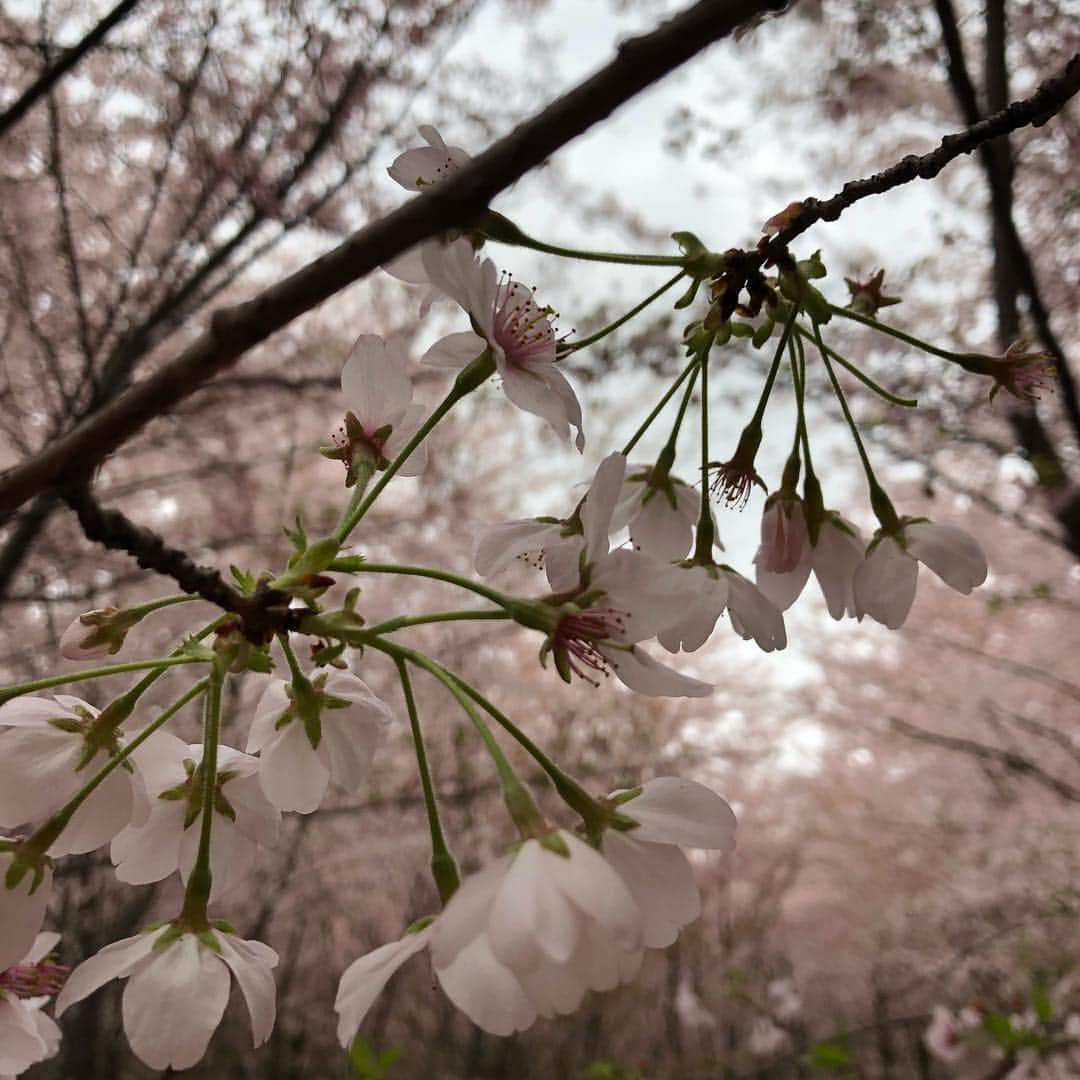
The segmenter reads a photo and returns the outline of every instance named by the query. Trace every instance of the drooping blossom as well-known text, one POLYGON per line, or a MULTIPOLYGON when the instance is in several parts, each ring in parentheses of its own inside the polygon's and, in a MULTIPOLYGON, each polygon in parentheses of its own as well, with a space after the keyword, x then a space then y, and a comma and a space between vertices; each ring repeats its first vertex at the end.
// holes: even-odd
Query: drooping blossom
POLYGON ((727 611, 733 630, 746 641, 752 639, 765 652, 784 649, 787 643, 786 631, 782 614, 763 592, 727 565, 693 565, 680 567, 678 571, 685 580, 683 592, 687 597, 678 618, 658 633, 657 637, 661 645, 670 652, 692 652, 702 647, 711 635, 719 618, 727 611))
POLYGON ((804 505, 800 499, 784 500, 773 495, 767 502, 761 529, 761 543, 754 558, 757 586, 766 597, 782 611, 790 607, 802 592, 812 569, 817 579, 831 616, 836 619, 855 614, 854 593, 854 574, 864 558, 865 542, 856 528, 835 512, 828 512, 819 529, 816 543, 811 539, 806 523, 804 505))
POLYGON ((7 878, 18 852, 10 846, 10 841, 0 848, 0 971, 12 967, 30 952, 40 931, 51 890, 53 871, 46 859, 40 868, 40 874, 29 867, 19 882, 9 887, 7 878))
POLYGON ((905 518, 893 533, 887 533, 879 529, 854 577, 854 596, 856 615, 860 620, 867 615, 891 629, 902 627, 914 600, 919 563, 923 563, 947 585, 966 595, 985 581, 988 571, 986 557, 976 539, 958 527, 905 518))
MULTIPOLYGON (((123 747, 122 731, 97 732, 93 726, 99 711, 78 698, 65 695, 47 696, 30 695, 14 699, 0 708, 0 760, 0 827, 11 828, 28 823, 41 823, 67 803, 123 747)), ((135 787, 140 783, 135 764, 117 766, 76 811, 50 851, 53 856, 90 852, 108 842, 131 820, 135 787)))
POLYGON ((478 260, 467 240, 459 239, 448 245, 425 245, 423 252, 424 264, 432 284, 454 300, 468 314, 476 330, 452 334, 435 343, 424 356, 424 362, 440 367, 461 368, 490 348, 506 396, 516 407, 545 419, 560 438, 569 440, 571 427, 578 429, 575 444, 580 451, 585 444, 581 428, 581 407, 573 389, 558 367, 556 333, 551 321, 553 310, 537 304, 532 291, 507 275, 500 276, 490 259, 478 260))
POLYGON ((691 866, 682 848, 692 847, 726 851, 734 850, 736 822, 730 806, 710 789, 689 779, 661 777, 646 782, 636 793, 615 792, 607 798, 617 804, 619 815, 637 822, 637 827, 624 831, 613 828, 604 831, 600 851, 626 884, 642 914, 643 944, 650 948, 663 948, 673 943, 682 929, 701 914, 700 896, 691 866))
POLYGON ((727 461, 710 463, 709 467, 714 473, 710 489, 714 495, 730 507, 737 509, 744 508, 755 484, 765 490, 765 485, 756 471, 755 461, 762 437, 761 427, 752 422, 741 434, 735 452, 727 461))
POLYGON ((247 753, 259 753, 258 779, 263 791, 272 804, 282 811, 312 812, 321 804, 331 780, 346 790, 356 791, 366 778, 377 745, 387 724, 394 718, 391 711, 360 678, 348 672, 335 670, 316 674, 311 682, 313 716, 305 719, 303 706, 286 680, 271 679, 258 703, 246 747, 247 753))
POLYGON ((427 145, 408 149, 398 156, 387 170, 392 179, 408 190, 419 191, 438 183, 451 175, 472 158, 463 148, 447 145, 436 128, 431 125, 420 125, 417 129, 427 145))
POLYGON ((276 1011, 276 993, 272 970, 279 960, 275 951, 259 941, 243 939, 216 926, 197 934, 168 925, 110 944, 74 969, 56 1002, 57 1016, 113 979, 128 979, 121 1001, 124 1030, 133 1053, 151 1069, 188 1069, 201 1059, 225 1011, 230 991, 230 971, 236 978, 249 1012, 254 1047, 264 1044, 272 1032, 276 1011))
MULTIPOLYGON (((131 884, 144 884, 161 880, 178 870, 186 883, 198 852, 203 778, 199 768, 204 748, 200 744, 190 745, 167 733, 159 732, 135 752, 145 779, 146 791, 132 823, 115 837, 109 850, 119 880, 131 884)), ((226 746, 219 746, 214 820, 211 846, 212 900, 222 896, 242 880, 253 867, 260 847, 271 847, 276 841, 281 815, 262 792, 258 777, 258 759, 226 746)))
POLYGON ((34 1065, 55 1056, 60 1046, 61 1032, 55 1022, 41 1010, 59 990, 67 970, 49 956, 61 936, 56 933, 39 933, 27 954, 17 964, 5 969, 0 964, 0 1077, 8 1078, 20 1075, 34 1065))
POLYGON ((684 558, 690 550, 700 510, 700 497, 690 486, 669 474, 657 479, 655 470, 641 466, 628 473, 613 516, 612 529, 628 527, 631 541, 636 550, 666 563, 684 558))
POLYGON ((517 849, 466 879, 435 920, 355 961, 343 975, 335 1007, 339 1015, 338 1039, 347 1046, 371 1005, 390 977, 409 958, 429 946, 436 978, 448 998, 478 1026, 492 1034, 505 1036, 527 1029, 538 1016, 550 1017, 575 1011, 587 990, 606 991, 634 977, 640 965, 643 950, 640 912, 624 882, 598 852, 562 829, 542 839, 529 839, 517 849))
POLYGON ((880 268, 865 281, 844 277, 850 296, 847 308, 870 318, 875 318, 878 310, 883 307, 891 306, 901 303, 901 297, 885 295, 883 282, 886 270, 880 268))
MULTIPOLYGON (((375 335, 361 335, 356 341, 344 366, 341 380, 342 392, 349 409, 343 424, 333 435, 334 455, 345 462, 351 481, 355 478, 355 466, 361 462, 369 463, 375 470, 383 470, 395 459, 420 427, 426 412, 424 405, 413 402, 413 384, 407 372, 408 360, 403 348, 398 341, 387 341, 375 335)), ((427 446, 421 442, 397 471, 401 475, 414 477, 424 470, 427 460, 427 446)))
POLYGON ((576 597, 559 604, 553 627, 540 656, 551 656, 564 680, 576 676, 592 682, 613 672, 631 690, 650 696, 706 696, 713 687, 658 663, 638 645, 677 621, 688 603, 693 585, 676 567, 625 549, 609 550, 613 515, 623 484, 627 459, 615 452, 602 461, 580 509, 582 536, 577 569, 576 597))
POLYGON ((484 577, 497 573, 516 559, 522 559, 544 569, 552 590, 557 593, 572 590, 579 578, 579 559, 584 544, 580 522, 555 518, 532 518, 499 523, 486 528, 479 538, 474 551, 474 567, 484 577))

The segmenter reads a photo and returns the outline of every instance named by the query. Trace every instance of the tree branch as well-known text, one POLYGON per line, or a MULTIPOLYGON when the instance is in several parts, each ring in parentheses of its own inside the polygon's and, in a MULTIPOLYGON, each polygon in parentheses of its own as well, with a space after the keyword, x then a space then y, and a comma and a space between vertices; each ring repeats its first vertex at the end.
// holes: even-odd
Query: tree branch
POLYGON ((925 730, 897 717, 890 717, 889 722, 894 730, 909 738, 1002 765, 1007 769, 1034 779, 1066 801, 1080 802, 1080 789, 1046 772, 1038 763, 1017 753, 969 739, 941 734, 925 730))
POLYGON ((32 459, 0 476, 0 519, 38 492, 61 482, 74 463, 83 471, 96 465, 155 416, 167 410, 276 331, 400 253, 446 229, 474 221, 498 193, 641 91, 756 14, 783 9, 785 0, 702 0, 648 34, 622 43, 613 61, 484 152, 451 178, 351 236, 346 242, 245 303, 214 312, 208 328, 175 359, 104 407, 32 459))
POLYGON ((84 56, 99 44, 112 28, 128 16, 138 4, 139 0, 122 0, 74 46, 63 51, 55 63, 47 67, 41 74, 20 96, 15 102, 0 114, 0 137, 21 120, 34 104, 51 90, 59 80, 78 64, 84 56))

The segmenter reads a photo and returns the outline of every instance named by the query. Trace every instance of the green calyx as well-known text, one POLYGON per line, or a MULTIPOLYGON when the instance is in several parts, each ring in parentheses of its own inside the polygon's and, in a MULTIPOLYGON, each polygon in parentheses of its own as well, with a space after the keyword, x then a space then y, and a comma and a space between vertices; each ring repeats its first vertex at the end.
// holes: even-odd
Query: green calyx
POLYGON ((10 852, 14 857, 5 874, 4 885, 6 889, 13 890, 18 887, 28 873, 32 875, 29 894, 36 892, 44 879, 45 871, 53 865, 52 860, 41 850, 21 839, 4 838, 0 843, 0 852, 10 852))
MULTIPOLYGON (((159 793, 158 798, 164 801, 181 801, 186 803, 183 829, 189 828, 201 815, 205 795, 206 773, 201 763, 197 767, 193 759, 185 759, 183 765, 187 776, 183 782, 159 793)), ((213 803, 215 811, 234 823, 236 819, 235 810, 223 792, 224 785, 239 775, 235 770, 219 770, 214 783, 213 803)))
POLYGON ((346 700, 328 693, 325 687, 329 672, 320 672, 310 680, 299 674, 294 674, 293 681, 285 686, 285 692, 291 702, 275 723, 275 730, 280 730, 296 720, 301 722, 312 749, 318 749, 322 735, 322 714, 324 709, 347 709, 350 703, 346 700))

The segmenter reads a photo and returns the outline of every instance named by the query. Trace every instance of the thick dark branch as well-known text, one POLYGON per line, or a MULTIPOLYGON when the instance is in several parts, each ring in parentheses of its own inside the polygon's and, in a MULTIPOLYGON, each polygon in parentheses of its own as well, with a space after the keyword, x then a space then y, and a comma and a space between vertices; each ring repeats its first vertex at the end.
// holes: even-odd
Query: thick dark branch
POLYGON ((1061 798, 1068 801, 1080 802, 1080 789, 1048 773, 1036 762, 1014 752, 965 738, 946 735, 925 730, 896 717, 891 717, 890 723, 894 730, 908 738, 965 754, 983 761, 989 761, 1003 766, 1007 769, 1035 780, 1051 790, 1061 798))
POLYGON ((247 637, 257 642, 268 640, 275 630, 293 629, 305 611, 300 609, 289 611, 289 595, 262 587, 253 595, 245 595, 228 585, 217 570, 196 564, 185 551, 170 546, 152 530, 136 524, 119 511, 100 507, 86 484, 69 486, 63 490, 62 497, 75 512, 85 535, 109 549, 123 551, 134 557, 140 567, 158 572, 172 578, 184 592, 200 596, 228 612, 240 616, 247 637))
POLYGON ((17 124, 35 103, 49 92, 62 77, 78 64, 81 59, 101 42, 110 30, 130 14, 138 4, 139 0, 122 0, 76 45, 62 52, 59 58, 40 75, 20 96, 15 102, 0 114, 0 136, 4 135, 10 128, 17 124))
POLYGON ((868 178, 847 182, 837 194, 826 200, 808 198, 764 248, 767 253, 779 255, 792 240, 820 221, 833 221, 858 201, 874 195, 880 195, 919 178, 931 180, 956 158, 973 152, 993 140, 1025 126, 1041 126, 1050 120, 1080 89, 1080 54, 1075 54, 1059 74, 1044 81, 1031 97, 1014 102, 994 115, 973 124, 963 131, 945 136, 937 148, 925 155, 909 155, 894 165, 868 178))
POLYGON ((448 180, 351 236, 345 243, 244 304, 215 311, 207 330, 178 357, 107 405, 34 458, 0 476, 0 519, 35 494, 61 481, 69 468, 92 468, 154 417, 164 412, 273 333, 408 248, 447 229, 477 220, 494 196, 641 91, 756 14, 783 9, 784 0, 702 0, 651 33, 624 43, 610 63, 499 141, 448 180))

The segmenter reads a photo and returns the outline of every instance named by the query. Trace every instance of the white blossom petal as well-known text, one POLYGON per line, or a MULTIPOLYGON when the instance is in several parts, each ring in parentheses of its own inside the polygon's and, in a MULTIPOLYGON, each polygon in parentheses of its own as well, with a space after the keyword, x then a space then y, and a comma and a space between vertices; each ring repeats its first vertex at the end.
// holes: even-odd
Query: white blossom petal
POLYGON ((619 806, 620 811, 639 823, 638 827, 626 834, 635 840, 727 851, 735 849, 736 816, 727 802, 708 787, 690 779, 675 777, 657 777, 646 782, 637 796, 619 806))
POLYGON ((855 573, 863 560, 866 546, 865 541, 853 526, 841 519, 842 525, 830 520, 823 523, 819 535, 817 544, 812 550, 813 569, 831 616, 838 620, 847 615, 855 616, 856 610, 854 588, 855 573))
POLYGON ((964 530, 954 526, 929 522, 919 522, 907 526, 904 530, 908 554, 924 564, 949 586, 966 595, 985 581, 988 571, 986 557, 977 540, 964 530))
POLYGON ((395 424, 412 400, 413 389, 401 351, 375 335, 360 335, 354 344, 342 371, 341 388, 349 409, 354 413, 368 434, 372 434, 383 426, 395 424))
POLYGON ((157 932, 143 933, 109 944, 74 968, 68 977, 56 1000, 55 1015, 59 1018, 69 1006, 87 997, 111 980, 126 977, 151 953, 156 940, 165 928, 157 932))
POLYGON ((221 957, 235 976, 248 1009, 252 1029, 253 1047, 259 1047, 268 1040, 272 1032, 276 1015, 276 989, 272 969, 278 965, 278 955, 274 950, 259 941, 242 939, 234 935, 219 931, 215 934, 221 949, 221 957))
POLYGON ((470 331, 451 334, 443 337, 430 346, 421 359, 421 363, 439 368, 458 369, 463 368, 483 353, 487 346, 485 341, 470 331))
POLYGON ((493 575, 507 566, 520 556, 543 550, 560 539, 562 524, 523 519, 500 523, 486 528, 479 538, 474 553, 474 565, 476 572, 485 577, 493 575))
POLYGON ((21 962, 33 946, 43 921, 52 883, 52 867, 45 866, 39 883, 34 889, 34 871, 29 869, 18 884, 10 890, 5 883, 6 875, 15 858, 11 851, 0 851, 0 972, 21 962))
POLYGON ((536 1019, 537 1011, 512 972, 496 959, 486 934, 481 934, 466 945, 449 964, 435 969, 438 980, 447 997, 479 1027, 490 1034, 505 1036, 527 1029, 536 1019))
POLYGON ((694 697, 708 696, 714 690, 712 685, 681 673, 657 661, 637 645, 621 648, 603 645, 598 647, 616 675, 629 689, 647 696, 694 697))
POLYGON ((917 580, 918 564, 892 537, 886 536, 879 540, 856 571, 854 578, 854 594, 857 616, 860 620, 867 615, 891 629, 896 629, 903 625, 914 600, 917 580))

